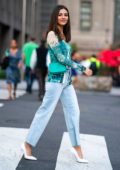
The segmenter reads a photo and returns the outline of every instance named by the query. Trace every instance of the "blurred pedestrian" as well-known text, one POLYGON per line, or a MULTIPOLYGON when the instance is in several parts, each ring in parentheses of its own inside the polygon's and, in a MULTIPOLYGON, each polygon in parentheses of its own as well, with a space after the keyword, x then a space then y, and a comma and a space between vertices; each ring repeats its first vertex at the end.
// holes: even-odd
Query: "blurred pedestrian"
POLYGON ((39 91, 38 98, 41 102, 45 93, 45 80, 47 73, 47 57, 48 49, 47 49, 45 40, 41 40, 41 44, 40 45, 37 49, 33 51, 31 59, 30 66, 32 70, 35 70, 36 76, 38 80, 39 87, 39 91))
POLYGON ((96 55, 94 54, 88 59, 90 62, 90 67, 89 68, 93 71, 93 75, 97 75, 97 73, 100 67, 100 61, 98 60, 96 55))
POLYGON ((5 57, 8 58, 9 58, 9 62, 7 67, 6 70, 6 78, 7 82, 8 96, 9 94, 8 98, 9 100, 14 99, 16 98, 16 94, 17 86, 20 81, 20 69, 22 66, 22 52, 18 47, 16 40, 11 40, 10 44, 10 48, 8 49, 6 49, 5 53, 5 57), (13 85, 13 96, 12 93, 12 83, 13 85))
MULTIPOLYGON (((74 87, 78 87, 79 78, 78 77, 78 73, 76 69, 74 68, 70 69, 72 70, 72 82, 74 86, 74 87)), ((72 56, 72 60, 77 63, 79 63, 80 59, 80 55, 79 52, 78 52, 75 50, 74 50, 71 55, 72 56)))
POLYGON ((28 93, 32 93, 32 85, 35 78, 35 73, 31 70, 30 65, 31 57, 33 50, 36 50, 34 49, 38 48, 38 44, 35 43, 35 38, 33 37, 31 37, 29 42, 25 43, 23 46, 23 51, 24 59, 23 59, 25 63, 25 77, 27 85, 26 90, 28 93))
POLYGON ((71 83, 71 68, 75 68, 79 70, 89 76, 93 73, 92 72, 89 68, 86 68, 80 64, 78 64, 71 60, 71 47, 69 43, 67 43, 71 40, 70 23, 69 12, 67 8, 66 7, 62 5, 58 5, 54 10, 52 14, 48 32, 47 36, 47 40, 48 48, 51 60, 51 62, 49 65, 48 74, 48 78, 46 86, 46 90, 44 98, 42 103, 36 113, 30 128, 26 139, 22 146, 22 148, 24 152, 24 158, 27 159, 33 160, 37 160, 37 158, 33 157, 32 154, 32 146, 36 146, 36 145, 42 134, 55 108, 59 99, 61 99, 63 105, 66 122, 68 130, 72 145, 73 146, 71 150, 74 154, 78 162, 88 163, 88 161, 84 159, 83 160, 83 156, 81 148, 81 144, 79 134, 79 109, 78 102, 76 96, 75 91, 71 83))

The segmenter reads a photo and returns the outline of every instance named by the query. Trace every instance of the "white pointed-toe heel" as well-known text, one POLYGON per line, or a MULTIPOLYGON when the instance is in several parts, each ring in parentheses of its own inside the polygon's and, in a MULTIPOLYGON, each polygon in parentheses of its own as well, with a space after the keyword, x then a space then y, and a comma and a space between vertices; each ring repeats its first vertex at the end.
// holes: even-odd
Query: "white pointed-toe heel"
POLYGON ((73 154, 75 157, 77 162, 82 163, 88 163, 88 160, 80 158, 77 152, 74 148, 72 148, 70 149, 73 154))
POLYGON ((30 160, 36 161, 38 159, 36 157, 27 155, 26 149, 25 146, 24 142, 21 146, 22 152, 23 150, 24 157, 25 159, 30 160))

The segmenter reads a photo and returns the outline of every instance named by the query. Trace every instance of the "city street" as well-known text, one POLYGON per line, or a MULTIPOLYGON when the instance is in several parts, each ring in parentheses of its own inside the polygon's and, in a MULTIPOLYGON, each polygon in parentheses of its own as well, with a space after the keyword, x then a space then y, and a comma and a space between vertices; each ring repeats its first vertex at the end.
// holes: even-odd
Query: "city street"
POLYGON ((120 75, 120 0, 106 0, 102 1, 84 0, 75 1, 65 0, 29 0, 10 1, 4 0, 0 0, 0 170, 120 170, 120 75), (32 152, 25 149, 23 145, 25 141, 34 146, 32 152), (78 100, 79 108, 78 107, 75 94, 72 87, 65 88, 72 80, 78 100), (35 129, 30 131, 32 135, 28 135, 29 128, 36 113, 36 121, 32 122, 35 129), (44 86, 46 79, 50 82, 46 89, 47 93, 45 98, 43 98, 45 90, 44 86), (78 120, 79 111, 80 107, 80 125, 78 120), (35 162, 29 159, 34 159, 31 155, 37 158, 35 162), (40 139, 36 146, 36 139, 40 139), (42 98, 44 102, 41 108, 42 98), (63 113, 62 103, 65 109, 63 113), (75 152, 74 147, 79 150, 75 152), (58 101, 59 97, 62 101, 58 101), (82 150, 80 154, 80 146, 82 150))
POLYGON ((64 169, 75 170, 79 169, 84 170, 120 170, 120 149, 119 145, 120 141, 120 137, 119 133, 120 125, 119 121, 120 119, 120 95, 114 91, 110 94, 111 93, 87 92, 83 92, 77 91, 78 100, 81 111, 81 122, 80 126, 81 132, 81 142, 83 150, 84 155, 89 161, 88 165, 84 164, 80 164, 76 162, 73 156, 69 150, 71 146, 67 132, 63 113, 60 102, 59 102, 53 115, 38 144, 33 151, 34 155, 39 159, 35 162, 24 160, 20 149, 20 145, 24 140, 33 117, 37 109, 41 103, 37 99, 37 92, 35 89, 32 95, 25 94, 25 90, 19 89, 19 94, 21 93, 15 101, 5 101, 2 93, 1 98, 3 97, 0 101, 1 104, 0 109, 0 170, 13 170, 16 166, 16 170, 60 170, 64 169))

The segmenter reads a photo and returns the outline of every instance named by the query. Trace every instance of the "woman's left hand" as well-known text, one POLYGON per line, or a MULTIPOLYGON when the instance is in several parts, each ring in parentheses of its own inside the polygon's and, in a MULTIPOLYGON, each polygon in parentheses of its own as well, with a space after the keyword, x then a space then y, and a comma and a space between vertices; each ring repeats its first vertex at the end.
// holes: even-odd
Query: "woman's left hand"
POLYGON ((87 68, 86 69, 84 72, 87 76, 92 76, 93 72, 91 69, 87 68))
POLYGON ((23 62, 19 62, 18 64, 18 68, 21 69, 22 69, 24 65, 23 62))

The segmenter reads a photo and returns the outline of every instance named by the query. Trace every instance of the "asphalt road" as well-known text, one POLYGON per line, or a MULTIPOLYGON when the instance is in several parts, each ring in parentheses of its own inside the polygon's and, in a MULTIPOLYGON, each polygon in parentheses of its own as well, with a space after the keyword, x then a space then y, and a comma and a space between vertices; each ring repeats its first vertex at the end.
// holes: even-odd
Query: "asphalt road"
MULTIPOLYGON (((81 112, 80 131, 84 134, 92 134, 105 136, 106 141, 111 162, 114 170, 120 170, 120 145, 119 147, 120 141, 120 96, 113 96, 107 93, 89 92, 83 92, 77 91, 77 94, 81 112)), ((38 158, 37 162, 26 161, 22 158, 18 165, 17 170, 54 170, 55 168, 57 156, 61 141, 62 136, 64 131, 67 131, 64 119, 63 111, 62 110, 61 103, 59 102, 53 115, 38 144, 34 149, 34 153, 38 158)), ((35 112, 41 103, 37 99, 37 93, 35 90, 32 95, 26 94, 19 98, 14 101, 4 101, 0 100, 0 102, 6 105, 0 109, 1 114, 0 115, 0 126, 3 127, 29 128, 31 122, 34 116, 35 112)))

